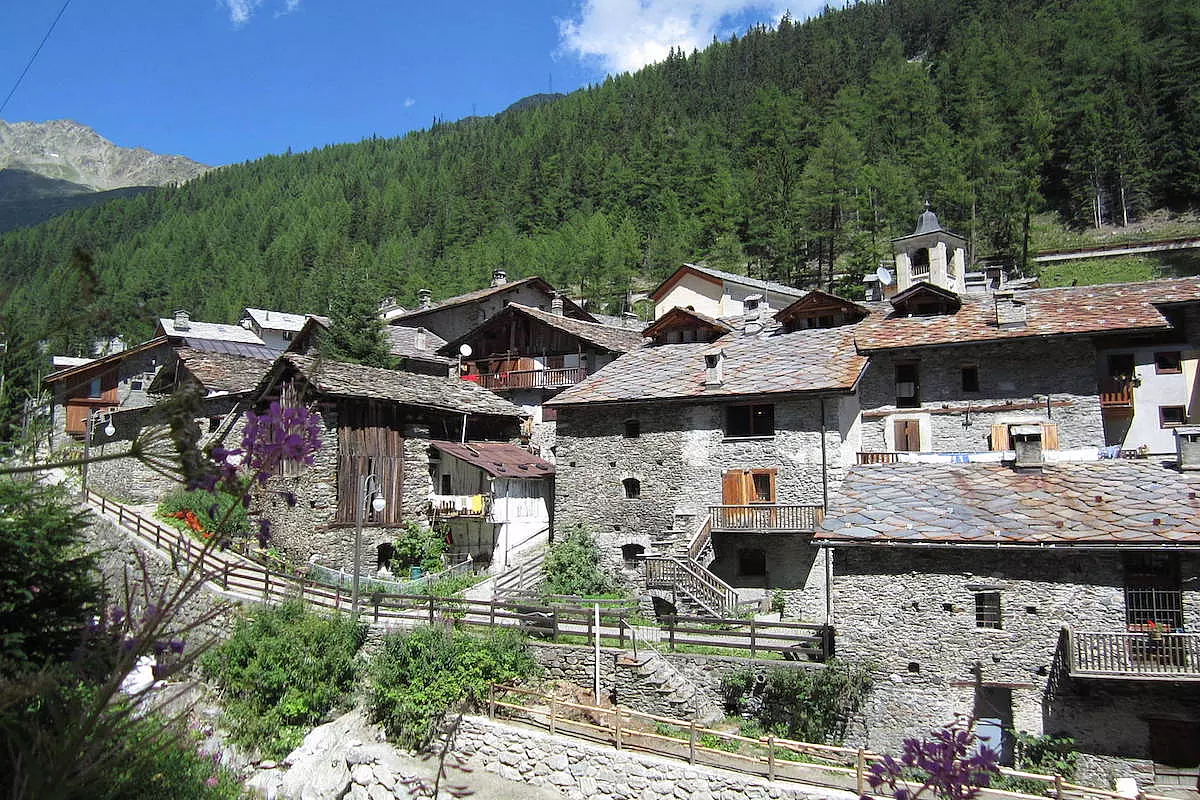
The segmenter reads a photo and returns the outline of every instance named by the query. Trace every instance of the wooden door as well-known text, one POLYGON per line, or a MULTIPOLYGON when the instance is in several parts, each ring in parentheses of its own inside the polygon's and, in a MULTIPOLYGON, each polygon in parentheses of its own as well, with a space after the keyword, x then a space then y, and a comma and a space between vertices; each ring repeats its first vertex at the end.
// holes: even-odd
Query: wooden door
POLYGON ((894 424, 895 442, 895 450, 908 452, 921 450, 920 435, 920 425, 918 420, 896 420, 894 424))

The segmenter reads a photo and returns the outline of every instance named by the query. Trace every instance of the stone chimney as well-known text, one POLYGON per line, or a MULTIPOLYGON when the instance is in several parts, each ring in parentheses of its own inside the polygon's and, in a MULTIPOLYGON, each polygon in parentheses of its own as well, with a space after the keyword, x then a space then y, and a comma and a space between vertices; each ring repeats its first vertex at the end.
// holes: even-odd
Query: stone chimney
POLYGON ((1011 443, 1016 455, 1014 467, 1018 469, 1039 469, 1044 466, 1043 447, 1042 437, 1044 428, 1039 424, 1025 424, 1023 425, 1012 425, 1009 430, 1011 443))
POLYGON ((184 310, 176 310, 174 313, 174 327, 176 331, 186 331, 190 329, 190 315, 188 311, 184 310))
POLYGON ((707 387, 715 387, 723 385, 723 370, 724 354, 723 350, 719 350, 705 354, 705 376, 704 385, 707 387))
POLYGON ((551 312, 556 316, 564 316, 564 302, 561 296, 556 293, 551 302, 551 312))
POLYGON ((1025 328, 1027 324, 1027 312, 1024 300, 1016 298, 1012 291, 994 292, 994 300, 997 326, 1001 329, 1025 328))
POLYGON ((491 287, 496 287, 504 285, 507 283, 507 275, 505 270, 499 269, 495 269, 492 274, 491 287))
POLYGON ((415 335, 415 345, 418 350, 423 351, 428 348, 428 338, 426 329, 422 327, 417 327, 415 335))
POLYGON ((1185 471, 1200 470, 1200 426, 1194 425, 1178 426, 1174 430, 1177 448, 1178 468, 1185 471))
POLYGON ((417 295, 418 299, 418 308, 423 310, 429 308, 433 305, 431 301, 432 295, 431 289, 418 289, 417 295))

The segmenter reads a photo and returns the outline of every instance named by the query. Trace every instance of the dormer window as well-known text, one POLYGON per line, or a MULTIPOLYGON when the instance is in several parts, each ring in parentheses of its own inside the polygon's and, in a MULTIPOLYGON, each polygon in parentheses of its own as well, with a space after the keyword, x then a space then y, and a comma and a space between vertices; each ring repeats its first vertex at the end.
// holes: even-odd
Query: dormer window
POLYGON ((797 301, 775 315, 775 319, 781 322, 787 332, 810 329, 831 328, 859 322, 870 314, 866 308, 838 296, 817 290, 813 290, 797 301))
POLYGON ((720 386, 723 382, 723 372, 724 352, 722 350, 712 353, 705 354, 705 380, 704 382, 706 386, 720 386))
POLYGON ((898 294, 891 299, 891 303, 897 314, 903 316, 924 316, 956 313, 961 307, 961 300, 955 292, 927 283, 920 283, 898 294))
POLYGON ((752 295, 745 298, 743 302, 743 310, 747 313, 757 310, 759 308, 761 300, 761 295, 752 295))

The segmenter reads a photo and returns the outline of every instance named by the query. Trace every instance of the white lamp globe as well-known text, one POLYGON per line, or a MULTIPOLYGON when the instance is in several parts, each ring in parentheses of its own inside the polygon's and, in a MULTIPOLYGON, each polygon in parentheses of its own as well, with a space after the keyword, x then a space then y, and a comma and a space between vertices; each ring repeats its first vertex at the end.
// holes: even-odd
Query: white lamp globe
POLYGON ((375 495, 371 502, 371 508, 376 513, 382 512, 386 507, 386 503, 384 499, 381 495, 375 495))

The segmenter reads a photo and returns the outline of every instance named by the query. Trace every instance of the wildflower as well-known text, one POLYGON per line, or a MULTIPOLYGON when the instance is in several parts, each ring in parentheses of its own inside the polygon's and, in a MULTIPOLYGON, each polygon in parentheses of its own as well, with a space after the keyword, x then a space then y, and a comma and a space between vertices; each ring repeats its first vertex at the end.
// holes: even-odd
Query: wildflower
POLYGON ((871 766, 867 780, 872 790, 885 789, 896 800, 917 800, 929 792, 941 800, 973 800, 983 788, 989 786, 991 776, 997 772, 999 753, 987 746, 976 747, 978 742, 971 720, 960 720, 944 728, 932 731, 927 739, 908 738, 904 740, 902 756, 898 761, 889 755, 871 766), (905 774, 912 770, 918 771, 926 776, 924 782, 914 791, 898 784, 909 779, 905 774))

